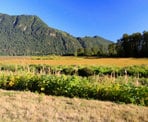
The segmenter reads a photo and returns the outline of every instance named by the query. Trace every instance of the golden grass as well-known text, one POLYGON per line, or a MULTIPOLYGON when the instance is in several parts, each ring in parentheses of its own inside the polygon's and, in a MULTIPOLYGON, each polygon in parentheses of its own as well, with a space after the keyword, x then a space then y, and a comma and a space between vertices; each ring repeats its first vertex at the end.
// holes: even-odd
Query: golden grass
POLYGON ((29 92, 8 91, 4 90, 0 90, 0 121, 7 122, 13 121, 16 122, 66 122, 79 122, 77 121, 86 122, 130 122, 147 122, 148 120, 148 107, 139 106, 133 105, 121 105, 109 102, 105 102, 93 100, 89 100, 74 98, 71 99, 69 98, 50 96, 46 96, 42 94, 37 94, 29 92))
POLYGON ((37 58, 27 57, 0 57, 0 63, 5 64, 24 64, 22 65, 27 64, 41 64, 58 65, 101 65, 118 66, 123 66, 136 65, 140 65, 144 64, 148 65, 148 58, 98 58, 92 57, 94 58, 84 57, 64 57, 56 56, 55 58, 51 58, 50 60, 50 58, 46 60, 42 59, 41 60, 37 60, 37 58))

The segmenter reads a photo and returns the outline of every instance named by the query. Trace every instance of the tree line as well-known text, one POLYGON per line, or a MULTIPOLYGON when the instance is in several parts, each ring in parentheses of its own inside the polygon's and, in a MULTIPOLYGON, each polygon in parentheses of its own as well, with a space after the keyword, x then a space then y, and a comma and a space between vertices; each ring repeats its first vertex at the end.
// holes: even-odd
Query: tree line
POLYGON ((132 35, 124 34, 123 34, 122 38, 118 40, 117 39, 117 43, 113 44, 110 44, 108 48, 109 54, 109 56, 125 57, 148 57, 148 31, 144 31, 143 33, 139 33, 139 32, 131 34, 132 35))
POLYGON ((113 43, 109 44, 108 49, 109 50, 104 49, 104 47, 103 46, 97 47, 96 48, 94 44, 94 46, 90 48, 81 48, 77 49, 77 51, 73 54, 76 56, 90 56, 107 57, 148 57, 148 31, 144 31, 143 33, 139 33, 139 32, 131 34, 131 35, 124 33, 126 34, 123 34, 122 38, 118 39, 116 43, 113 43))

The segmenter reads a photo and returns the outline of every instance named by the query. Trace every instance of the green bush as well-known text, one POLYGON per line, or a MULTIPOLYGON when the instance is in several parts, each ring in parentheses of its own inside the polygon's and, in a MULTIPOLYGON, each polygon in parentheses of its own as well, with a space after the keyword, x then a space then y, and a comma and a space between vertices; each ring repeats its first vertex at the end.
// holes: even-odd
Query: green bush
POLYGON ((136 86, 130 82, 126 83, 122 82, 122 79, 118 79, 114 82, 107 81, 105 82, 99 83, 90 79, 86 77, 81 77, 73 75, 74 76, 59 75, 61 76, 51 75, 39 75, 29 74, 25 73, 27 74, 0 74, 0 88, 11 90, 29 90, 33 92, 34 92, 44 93, 48 95, 53 95, 71 97, 77 97, 91 99, 89 98, 101 100, 105 100, 117 102, 131 103, 135 104, 144 105, 148 106, 148 87, 144 85, 136 86))
POLYGON ((148 78, 141 78, 137 81, 139 81, 139 83, 142 83, 140 84, 148 87, 148 78))
POLYGON ((118 67, 96 66, 89 66, 85 67, 79 66, 61 66, 39 65, 27 65, 23 66, 19 65, 0 65, 0 88, 10 90, 29 90, 33 92, 37 92, 41 93, 42 92, 48 95, 53 95, 71 97, 77 97, 90 99, 107 100, 117 102, 131 103, 135 104, 144 105, 148 106, 148 78, 147 80, 148 74, 148 65, 136 66, 132 66, 120 68, 118 67), (125 69, 127 72, 127 77, 125 74, 125 69), (115 78, 110 76, 114 74, 115 78), (61 74, 57 74, 58 71, 61 74), (99 75, 102 74, 102 76, 99 75))
POLYGON ((123 70, 126 70, 128 75, 132 76, 143 77, 147 77, 148 79, 148 66, 147 65, 135 66, 137 65, 134 66, 124 67, 123 70))
POLYGON ((1 65, 0 68, 1 71, 10 71, 15 72, 17 69, 18 68, 14 65, 1 65))
POLYGON ((69 66, 70 67, 66 67, 62 69, 62 74, 69 75, 76 75, 77 74, 77 70, 73 67, 69 66))
POLYGON ((38 74, 42 73, 47 74, 54 74, 58 72, 61 72, 62 74, 69 75, 77 75, 86 77, 91 76, 95 74, 96 75, 110 75, 114 74, 116 77, 120 75, 120 76, 124 76, 125 75, 137 77, 142 78, 142 77, 147 78, 148 78, 148 66, 146 65, 136 66, 120 67, 102 66, 84 66, 86 67, 75 66, 71 65, 73 66, 54 66, 39 64, 23 65, 25 66, 19 65, 2 65, 1 63, 0 68, 0 70, 3 71, 9 71, 14 72, 23 71, 27 72, 29 71, 38 74), (126 70, 127 74, 125 72, 126 70))
POLYGON ((78 69, 78 75, 80 76, 84 76, 88 77, 89 76, 94 75, 94 72, 91 68, 85 67, 84 68, 78 69))

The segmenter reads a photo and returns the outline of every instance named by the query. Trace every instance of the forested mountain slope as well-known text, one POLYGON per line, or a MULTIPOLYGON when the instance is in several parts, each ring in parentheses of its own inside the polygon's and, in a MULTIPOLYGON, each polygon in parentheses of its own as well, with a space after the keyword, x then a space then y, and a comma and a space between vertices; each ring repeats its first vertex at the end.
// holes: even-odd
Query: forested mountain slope
POLYGON ((91 37, 77 38, 67 33, 50 27, 42 21, 39 17, 35 16, 27 15, 12 16, 4 14, 0 14, 0 55, 48 55, 52 54, 63 55, 73 55, 77 50, 82 48, 84 49, 101 48, 101 50, 107 49, 108 45, 112 43, 112 42, 100 37, 94 36, 96 37, 91 37))

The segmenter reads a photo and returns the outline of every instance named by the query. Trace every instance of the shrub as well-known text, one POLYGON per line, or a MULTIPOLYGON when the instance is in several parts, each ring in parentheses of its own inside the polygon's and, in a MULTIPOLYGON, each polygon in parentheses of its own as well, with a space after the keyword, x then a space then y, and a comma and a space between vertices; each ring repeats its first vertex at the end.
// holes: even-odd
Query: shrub
POLYGON ((35 65, 29 65, 29 71, 31 72, 28 72, 27 66, 16 66, 14 71, 12 66, 10 69, 9 65, 7 66, 0 66, 4 68, 2 68, 0 74, 0 88, 11 90, 29 90, 33 92, 37 91, 37 92, 41 93, 42 92, 48 95, 52 95, 72 97, 77 97, 90 99, 90 98, 102 100, 107 100, 116 102, 120 102, 137 104, 144 105, 148 106, 148 83, 147 76, 142 78, 138 77, 135 77, 136 73, 140 72, 144 74, 140 76, 145 76, 147 69, 147 67, 139 66, 129 67, 125 67, 127 71, 128 75, 133 75, 130 77, 126 77, 122 76, 118 77, 112 77, 106 76, 104 75, 100 77, 100 75, 93 75, 97 72, 100 74, 109 74, 113 72, 120 73, 125 70, 124 69, 124 68, 104 67, 100 66, 101 67, 82 67, 70 66, 66 67, 62 66, 35 65), (56 71, 60 71, 64 74, 57 75, 54 75, 54 72, 58 72, 56 71), (46 73, 42 73, 41 71, 45 72, 47 70, 45 69, 50 69, 50 75, 46 73), (31 73, 36 69, 38 71, 35 73, 31 73), (72 74, 77 74, 78 72, 78 75, 74 75, 72 74), (133 70, 137 69, 137 71, 133 70), (18 71, 15 70, 17 69, 18 71), (64 75, 67 74, 69 75, 64 75), (100 81, 102 82, 97 82, 100 81), (135 83, 137 82, 138 84, 135 83))
POLYGON ((85 67, 84 68, 78 69, 78 75, 81 76, 86 76, 86 77, 90 76, 94 74, 94 72, 91 68, 85 67))
POLYGON ((66 67, 62 69, 62 74, 69 75, 73 75, 77 74, 77 69, 75 67, 69 66, 70 67, 66 67))

